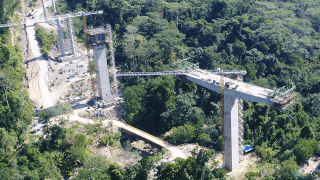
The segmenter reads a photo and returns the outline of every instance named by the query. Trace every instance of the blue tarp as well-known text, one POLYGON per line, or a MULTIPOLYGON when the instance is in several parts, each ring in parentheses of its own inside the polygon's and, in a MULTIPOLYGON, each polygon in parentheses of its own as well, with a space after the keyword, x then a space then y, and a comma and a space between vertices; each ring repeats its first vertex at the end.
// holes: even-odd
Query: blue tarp
POLYGON ((251 145, 246 145, 241 148, 244 152, 248 152, 254 149, 253 148, 251 145))

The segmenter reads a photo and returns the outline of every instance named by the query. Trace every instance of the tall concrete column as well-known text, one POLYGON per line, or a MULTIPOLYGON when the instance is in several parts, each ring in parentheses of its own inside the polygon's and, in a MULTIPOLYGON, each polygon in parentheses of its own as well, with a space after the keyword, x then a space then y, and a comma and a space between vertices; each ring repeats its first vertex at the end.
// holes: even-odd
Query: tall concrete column
POLYGON ((61 55, 64 56, 65 56, 65 52, 64 41, 62 29, 60 19, 61 18, 57 18, 56 20, 57 24, 58 34, 58 38, 60 46, 61 55))
POLYGON ((105 45, 103 44, 99 45, 95 45, 93 48, 94 57, 96 69, 96 77, 98 85, 99 97, 104 100, 110 100, 112 99, 111 92, 109 77, 107 60, 106 57, 106 52, 105 45))
POLYGON ((73 31, 72 26, 73 28, 72 24, 72 20, 69 16, 67 19, 68 34, 69 33, 70 44, 71 54, 74 55, 75 55, 75 46, 74 42, 73 31))
POLYGON ((55 0, 52 0, 52 3, 54 16, 56 16, 56 9, 55 4, 55 0))
POLYGON ((44 0, 42 0, 43 11, 43 15, 44 15, 45 22, 47 22, 46 8, 45 5, 44 0))
POLYGON ((234 170, 238 167, 239 163, 239 151, 238 136, 239 138, 238 129, 238 99, 232 97, 225 94, 224 98, 225 118, 225 165, 228 170, 234 170))

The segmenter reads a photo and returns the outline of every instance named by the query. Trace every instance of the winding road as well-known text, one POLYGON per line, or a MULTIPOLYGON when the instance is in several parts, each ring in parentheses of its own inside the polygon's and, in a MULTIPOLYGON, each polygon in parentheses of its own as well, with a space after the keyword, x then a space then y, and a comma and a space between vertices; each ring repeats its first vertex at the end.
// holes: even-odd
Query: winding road
POLYGON ((41 94, 41 96, 43 108, 47 108, 53 106, 53 95, 49 90, 47 85, 48 79, 48 66, 45 58, 41 55, 40 50, 38 43, 36 39, 36 33, 34 29, 34 26, 29 26, 28 28, 27 26, 27 31, 28 37, 30 44, 32 52, 39 66, 38 82, 41 94))
MULTIPOLYGON (((40 51, 40 47, 37 41, 37 38, 35 30, 35 24, 27 24, 27 28, 26 29, 32 53, 34 56, 39 66, 38 81, 39 88, 41 93, 37 96, 41 96, 43 108, 47 108, 52 106, 54 105, 54 101, 55 93, 51 93, 48 88, 48 69, 47 60, 42 56, 40 51)), ((39 15, 43 13, 43 8, 38 8, 37 13, 33 14, 34 18, 38 18, 39 15)), ((46 5, 51 3, 47 2, 46 5)), ((32 93, 34 92, 29 92, 32 93)))
MULTIPOLYGON (((34 28, 34 24, 30 25, 30 23, 27 27, 27 33, 31 49, 32 52, 39 66, 38 82, 40 91, 41 94, 36 94, 37 96, 41 96, 43 108, 48 108, 54 105, 55 103, 54 99, 58 92, 50 92, 48 88, 48 67, 47 60, 42 56, 40 51, 40 47, 37 41, 36 33, 34 28)), ((176 147, 169 144, 160 139, 140 130, 119 121, 115 120, 106 120, 102 122, 105 126, 111 122, 116 126, 132 133, 156 144, 167 149, 171 152, 171 161, 178 157, 186 159, 187 157, 184 152, 176 147)), ((77 121, 88 124, 87 123, 91 124, 95 123, 93 120, 89 119, 82 118, 78 116, 74 115, 70 115, 69 120, 73 121, 77 121)), ((34 17, 38 17, 44 10, 40 7, 34 17)), ((34 93, 33 91, 29 93, 34 93)))

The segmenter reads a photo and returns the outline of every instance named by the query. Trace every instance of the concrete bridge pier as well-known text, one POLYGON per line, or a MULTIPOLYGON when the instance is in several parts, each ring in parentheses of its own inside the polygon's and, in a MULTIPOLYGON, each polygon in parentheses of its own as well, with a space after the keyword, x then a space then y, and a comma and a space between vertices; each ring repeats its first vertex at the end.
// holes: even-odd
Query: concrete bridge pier
POLYGON ((96 45, 93 47, 94 55, 96 70, 96 77, 98 85, 99 97, 104 100, 110 100, 112 99, 111 92, 109 77, 108 66, 107 62, 105 45, 103 44, 99 44, 101 45, 96 45))
POLYGON ((238 135, 239 137, 238 130, 238 99, 231 96, 225 95, 224 98, 225 119, 224 132, 225 130, 225 165, 226 169, 230 170, 234 170, 238 167, 239 163, 239 152, 238 135))

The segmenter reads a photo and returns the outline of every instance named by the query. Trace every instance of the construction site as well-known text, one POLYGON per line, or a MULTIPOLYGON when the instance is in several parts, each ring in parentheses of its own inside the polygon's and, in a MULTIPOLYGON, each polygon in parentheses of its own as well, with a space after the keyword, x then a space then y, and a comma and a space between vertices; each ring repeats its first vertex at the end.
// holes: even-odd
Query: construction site
MULTIPOLYGON (((21 25, 21 33, 23 38, 22 45, 25 58, 26 74, 26 83, 28 87, 30 98, 34 101, 36 110, 44 111, 59 102, 67 102, 71 104, 74 112, 70 115, 55 118, 50 120, 50 124, 60 124, 62 120, 67 120, 67 127, 71 127, 77 124, 83 127, 87 124, 94 124, 92 117, 102 118, 102 125, 106 128, 113 128, 114 132, 121 131, 134 139, 133 144, 139 144, 142 140, 144 145, 138 148, 145 151, 150 155, 154 154, 164 147, 169 150, 169 155, 160 162, 173 162, 176 157, 185 158, 189 157, 193 148, 200 148, 199 146, 191 144, 176 146, 171 145, 163 140, 130 126, 123 122, 121 117, 125 115, 126 111, 122 96, 118 77, 129 76, 154 76, 171 75, 177 78, 193 82, 210 90, 220 94, 222 105, 222 149, 218 157, 221 166, 229 170, 229 178, 240 177, 262 159, 253 152, 247 154, 242 150, 243 145, 243 100, 271 105, 274 109, 283 110, 290 107, 295 101, 294 87, 288 88, 283 87, 276 90, 264 88, 243 82, 243 78, 248 72, 241 70, 228 71, 219 68, 212 71, 200 69, 196 64, 187 64, 184 60, 184 66, 171 71, 157 72, 121 72, 117 69, 113 46, 112 27, 110 26, 87 29, 85 24, 87 15, 103 15, 103 11, 73 13, 62 15, 57 15, 54 0, 41 0, 33 10, 26 6, 22 8, 21 16, 25 18, 23 22, 0 25, 2 27, 21 25), (35 28, 40 26, 48 33, 53 32, 57 34, 58 41, 50 52, 48 58, 44 58, 41 54, 35 31, 35 28), (82 17, 85 26, 86 44, 78 43, 74 35, 72 17, 82 17), (95 72, 90 72, 88 67, 93 58, 95 62, 95 72), (68 32, 68 36, 63 36, 63 31, 68 32), (53 5, 53 12, 48 10, 53 5), (236 79, 229 78, 232 74, 236 79), (109 126, 112 121, 113 127, 109 126), (109 65, 107 59, 111 60, 109 65)), ((117 158, 113 157, 115 153, 111 153, 110 147, 99 148, 92 146, 95 155, 104 155, 125 167, 126 164, 135 162, 140 158, 133 158, 133 161, 123 158, 120 163, 121 149, 113 150, 118 152, 117 158)), ((305 167, 303 171, 307 172, 316 170, 317 157, 313 157, 314 163, 309 167, 305 167)))

